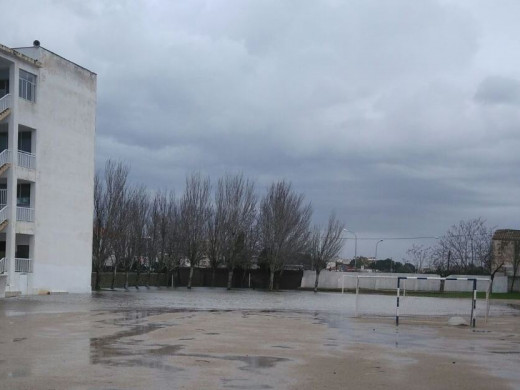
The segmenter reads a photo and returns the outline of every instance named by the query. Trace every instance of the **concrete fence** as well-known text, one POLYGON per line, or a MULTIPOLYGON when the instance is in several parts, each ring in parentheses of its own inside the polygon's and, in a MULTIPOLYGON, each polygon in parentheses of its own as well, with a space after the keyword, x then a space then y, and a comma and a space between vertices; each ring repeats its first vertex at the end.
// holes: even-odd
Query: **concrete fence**
MULTIPOLYGON (((319 278, 319 288, 328 289, 341 289, 354 290, 356 287, 356 276, 377 276, 377 278, 361 278, 359 286, 361 289, 376 290, 395 290, 397 285, 397 276, 420 276, 441 277, 435 274, 421 275, 393 273, 366 273, 321 271, 319 278)), ((441 280, 405 280, 403 287, 411 291, 426 291, 437 292, 441 290, 441 280)), ((472 291, 473 285, 470 281, 456 280, 452 281, 448 280, 444 282, 444 291, 449 292, 468 292, 472 291)), ((507 277, 503 276, 496 276, 493 283, 493 292, 504 293, 508 291, 507 277)), ((301 288, 314 288, 315 278, 315 271, 304 271, 301 288)), ((488 279, 491 277, 484 275, 450 275, 450 277, 460 277, 471 278, 488 279)), ((486 291, 488 283, 484 281, 477 281, 477 291, 486 291)))

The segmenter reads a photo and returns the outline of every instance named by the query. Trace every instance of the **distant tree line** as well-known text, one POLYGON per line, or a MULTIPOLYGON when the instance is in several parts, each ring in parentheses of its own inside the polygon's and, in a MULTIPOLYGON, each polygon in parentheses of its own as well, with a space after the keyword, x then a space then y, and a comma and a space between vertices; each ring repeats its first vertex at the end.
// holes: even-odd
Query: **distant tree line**
POLYGON ((488 227, 482 218, 463 220, 449 228, 445 234, 437 238, 436 244, 432 246, 414 245, 407 251, 407 261, 415 266, 418 272, 429 272, 447 276, 451 274, 468 274, 472 275, 489 274, 493 276, 504 265, 493 262, 492 241, 493 228, 488 227))
POLYGON ((254 182, 240 174, 220 177, 213 188, 209 179, 196 172, 187 176, 183 193, 178 196, 172 191, 159 191, 152 194, 143 186, 128 184, 129 167, 123 163, 108 160, 103 171, 96 174, 94 184, 93 271, 96 275, 95 289, 99 289, 99 273, 110 267, 113 273, 112 284, 114 288, 116 272, 121 271, 126 274, 125 288, 128 288, 128 274, 131 270, 137 273, 136 286, 150 280, 150 272, 165 272, 171 275, 172 287, 175 283, 174 275, 184 264, 191 268, 187 287, 191 289, 193 270, 205 259, 213 270, 213 282, 216 268, 225 267, 228 271, 228 289, 231 289, 234 270, 248 268, 255 264, 269 272, 269 289, 275 289, 275 275, 282 273, 289 259, 300 257, 308 258, 316 272, 316 289, 320 271, 340 252, 342 244, 341 233, 345 227, 332 212, 327 226, 323 230, 318 225, 311 229, 312 209, 310 203, 306 203, 303 195, 295 193, 291 184, 283 180, 271 184, 262 198, 258 199, 254 182))
POLYGON ((390 258, 375 260, 371 260, 366 257, 361 256, 356 259, 352 259, 349 264, 352 267, 356 265, 359 267, 363 266, 366 269, 370 269, 378 272, 399 273, 415 273, 418 271, 414 264, 407 262, 403 263, 390 258))

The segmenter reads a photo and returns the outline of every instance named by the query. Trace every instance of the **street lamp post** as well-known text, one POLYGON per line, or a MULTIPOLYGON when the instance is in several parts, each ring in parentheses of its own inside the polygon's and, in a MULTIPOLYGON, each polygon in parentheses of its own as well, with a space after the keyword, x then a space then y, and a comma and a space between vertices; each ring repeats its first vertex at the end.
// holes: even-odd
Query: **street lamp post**
POLYGON ((342 230, 349 232, 353 234, 355 238, 355 250, 354 257, 355 265, 355 269, 357 269, 357 234, 351 230, 345 228, 342 230))
POLYGON ((375 246, 375 255, 374 260, 377 261, 377 255, 378 245, 379 243, 385 241, 383 240, 382 239, 378 241, 375 246))

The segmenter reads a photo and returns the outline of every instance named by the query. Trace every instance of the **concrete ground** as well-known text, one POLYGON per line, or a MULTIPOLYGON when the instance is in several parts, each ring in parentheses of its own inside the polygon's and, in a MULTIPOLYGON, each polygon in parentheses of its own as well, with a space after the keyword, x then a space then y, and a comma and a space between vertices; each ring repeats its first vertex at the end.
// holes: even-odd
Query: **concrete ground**
POLYGON ((124 305, 119 308, 87 303, 60 310, 58 305, 49 303, 50 310, 45 310, 45 296, 27 311, 27 301, 17 298, 0 301, 0 389, 197 389, 456 389, 520 389, 520 318, 514 314, 491 318, 488 324, 481 323, 477 329, 447 326, 445 318, 404 318, 397 330, 391 318, 355 318, 335 312, 252 309, 223 309, 205 310, 124 305))

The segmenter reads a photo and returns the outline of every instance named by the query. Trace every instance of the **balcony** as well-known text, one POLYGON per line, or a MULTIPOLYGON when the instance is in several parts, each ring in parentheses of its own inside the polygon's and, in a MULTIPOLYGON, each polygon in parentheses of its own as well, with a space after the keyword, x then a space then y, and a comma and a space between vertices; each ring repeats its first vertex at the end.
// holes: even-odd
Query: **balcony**
POLYGON ((7 225, 8 223, 9 214, 9 210, 8 206, 4 205, 0 205, 0 232, 2 232, 7 225))
POLYGON ((0 153, 0 175, 1 175, 10 167, 11 163, 11 152, 6 149, 1 152, 0 153))
POLYGON ((7 94, 0 98, 0 121, 4 119, 10 114, 11 106, 11 94, 7 94))
POLYGON ((28 273, 32 273, 33 271, 33 263, 32 259, 22 258, 15 258, 15 272, 28 273))
POLYGON ((28 152, 20 151, 19 149, 18 154, 18 166, 29 169, 36 169, 36 155, 28 152))
POLYGON ((17 216, 16 214, 17 221, 26 222, 34 222, 34 215, 35 211, 33 208, 21 207, 17 207, 16 212, 17 216))
MULTIPOLYGON (((3 226, 4 222, 8 220, 9 214, 9 208, 7 205, 7 189, 0 189, 0 231, 6 226, 3 226)), ((35 218, 35 208, 17 206, 16 211, 16 220, 22 222, 34 222, 35 218)))
MULTIPOLYGON (((33 271, 33 263, 32 259, 24 258, 15 258, 15 272, 26 273, 32 273, 33 271)), ((8 272, 9 265, 9 261, 8 259, 4 257, 4 258, 0 259, 0 274, 8 272)))

